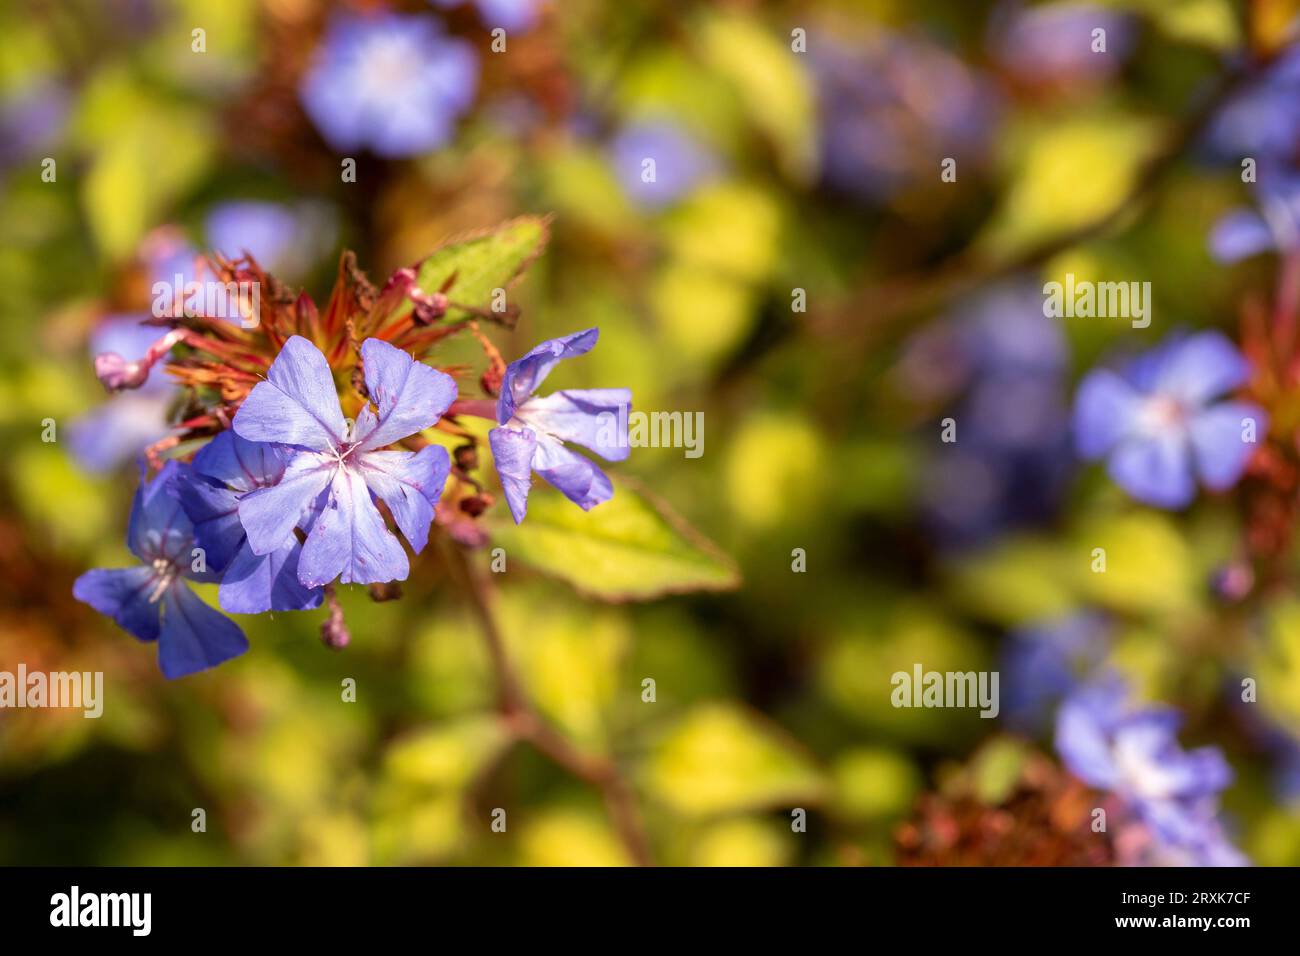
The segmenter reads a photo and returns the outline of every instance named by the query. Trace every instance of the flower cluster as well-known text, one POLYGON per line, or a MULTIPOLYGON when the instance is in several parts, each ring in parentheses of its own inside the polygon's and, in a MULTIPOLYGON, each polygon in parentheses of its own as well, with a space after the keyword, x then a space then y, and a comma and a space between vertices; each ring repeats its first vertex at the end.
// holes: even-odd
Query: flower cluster
POLYGON ((1057 715, 1056 746, 1068 770, 1084 782, 1117 795, 1142 822, 1150 839, 1144 844, 1142 860, 1149 864, 1172 863, 1218 866, 1244 864, 1244 858, 1226 839, 1217 817, 1217 794, 1231 782, 1232 772, 1220 752, 1211 746, 1185 752, 1176 741, 1181 719, 1176 711, 1163 707, 1134 708, 1121 680, 1105 677, 1082 686, 1065 701, 1057 715))
POLYGON ((420 289, 415 269, 401 269, 377 292, 344 256, 333 294, 322 315, 305 295, 292 296, 249 257, 233 262, 214 254, 213 263, 222 280, 252 279, 268 289, 258 321, 249 327, 202 315, 151 320, 152 334, 168 329, 134 361, 109 352, 95 359, 101 379, 113 390, 148 389, 153 367, 162 361, 184 392, 182 420, 144 455, 158 474, 140 487, 127 544, 142 564, 139 568, 90 571, 79 579, 74 593, 142 640, 158 640, 161 669, 171 678, 208 668, 243 652, 248 645, 239 628, 188 590, 184 579, 217 584, 220 608, 230 614, 309 610, 329 599, 332 612, 321 633, 331 646, 347 643, 333 592, 335 584, 383 585, 408 579, 411 563, 401 538, 417 556, 425 549, 436 522, 455 540, 481 543, 483 538, 463 531, 493 503, 493 496, 477 476, 477 441, 457 417, 475 414, 495 422, 488 439, 506 502, 516 522, 524 520, 533 471, 585 510, 611 498, 614 485, 598 466, 565 446, 572 441, 616 462, 627 458, 628 389, 565 390, 543 397, 533 394, 560 361, 592 350, 600 332, 593 328, 545 342, 507 365, 473 320, 450 321, 454 278, 435 294, 420 289), (491 398, 459 400, 458 367, 439 369, 421 360, 438 341, 468 329, 478 338, 490 363, 479 382, 491 398), (449 487, 455 513, 439 501, 449 487))

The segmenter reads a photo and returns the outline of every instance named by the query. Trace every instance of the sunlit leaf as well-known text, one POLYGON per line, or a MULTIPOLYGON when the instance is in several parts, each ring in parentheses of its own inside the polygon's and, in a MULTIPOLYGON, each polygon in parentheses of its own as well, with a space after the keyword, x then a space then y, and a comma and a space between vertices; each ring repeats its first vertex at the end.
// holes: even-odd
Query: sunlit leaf
POLYGON ((615 495, 586 513, 558 494, 539 487, 530 495, 528 516, 522 525, 515 526, 507 514, 497 514, 492 523, 494 545, 504 548, 509 557, 565 581, 585 595, 610 601, 645 600, 667 594, 729 589, 739 585, 739 574, 733 562, 679 517, 626 479, 615 480, 615 495))
MULTIPOLYGON (((509 290, 543 250, 549 238, 549 217, 522 216, 487 230, 451 238, 418 265, 418 284, 427 294, 439 291, 451 280, 446 293, 451 302, 487 311, 492 311, 494 289, 509 290)), ((465 310, 453 308, 447 312, 447 321, 471 317, 465 310)))
POLYGON ((819 801, 824 792, 825 779, 799 745, 760 715, 728 702, 697 707, 672 729, 655 750, 645 769, 645 783, 650 792, 683 816, 704 816, 762 808, 796 806, 819 801))

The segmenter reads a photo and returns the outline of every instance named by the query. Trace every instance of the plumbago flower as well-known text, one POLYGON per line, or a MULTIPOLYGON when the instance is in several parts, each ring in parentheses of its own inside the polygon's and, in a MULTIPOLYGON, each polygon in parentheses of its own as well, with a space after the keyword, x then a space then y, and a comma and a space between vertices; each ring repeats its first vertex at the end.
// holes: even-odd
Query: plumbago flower
POLYGON ((1074 412, 1076 446, 1083 459, 1106 459, 1110 477, 1137 500, 1162 508, 1184 508, 1195 497, 1197 480, 1213 491, 1225 491, 1237 482, 1267 429, 1268 417, 1262 409, 1250 402, 1218 399, 1245 384, 1251 371, 1243 355, 1219 332, 1204 332, 1175 340, 1137 358, 1118 372, 1100 368, 1088 374, 1079 387, 1074 412))
POLYGON ((203 602, 185 583, 185 579, 208 583, 217 581, 217 572, 207 564, 203 553, 195 549, 194 527, 175 494, 177 482, 186 479, 189 467, 176 461, 168 462, 152 481, 142 483, 135 496, 128 525, 127 545, 142 565, 124 569, 93 569, 77 579, 72 590, 75 597, 111 618, 125 630, 141 640, 158 643, 159 664, 166 678, 175 678, 206 669, 245 652, 248 642, 239 627, 203 602))
MULTIPOLYGON (((247 441, 233 432, 222 432, 196 454, 188 480, 177 483, 177 493, 185 512, 194 524, 195 536, 212 566, 223 569, 218 600, 224 611, 238 614, 310 609, 321 605, 322 589, 304 587, 297 578, 302 545, 295 537, 266 554, 254 552, 238 516, 239 502, 253 491, 278 484, 285 471, 283 455, 276 446, 247 441)), ((310 529, 317 512, 313 504, 296 516, 296 523, 310 529)))
POLYGON ((425 153, 445 143, 453 135, 455 120, 471 106, 477 87, 478 62, 472 47, 464 41, 446 36, 434 17, 386 13, 372 16, 344 14, 334 18, 317 54, 302 81, 299 92, 304 108, 329 145, 341 151, 367 147, 385 158, 400 158, 425 153))
POLYGON ((308 340, 297 335, 288 340, 268 372, 267 380, 254 388, 233 420, 234 433, 247 441, 273 443, 283 448, 284 472, 275 484, 249 491, 239 499, 238 514, 253 555, 271 555, 293 545, 295 527, 308 533, 298 563, 297 577, 303 588, 315 588, 339 578, 343 583, 384 583, 407 578, 410 563, 395 536, 390 533, 371 496, 383 501, 416 554, 425 547, 436 504, 451 466, 446 448, 430 444, 418 452, 380 450, 435 424, 457 396, 456 384, 448 375, 420 363, 386 342, 367 338, 360 349, 367 391, 378 411, 364 404, 353 426, 345 421, 325 355, 308 340), (314 511, 308 532, 301 516, 314 511))
POLYGON ((630 452, 626 429, 631 400, 630 390, 623 388, 558 391, 542 399, 532 394, 561 360, 587 353, 596 343, 600 330, 593 328, 541 343, 521 358, 507 365, 495 411, 499 427, 491 430, 488 437, 506 499, 516 524, 524 521, 533 470, 585 511, 613 496, 613 487, 608 477, 591 460, 564 447, 564 441, 580 444, 610 461, 626 460, 630 452))
POLYGON ((1185 752, 1176 741, 1181 719, 1176 711, 1163 707, 1136 708, 1129 702, 1127 689, 1119 679, 1106 678, 1085 686, 1070 696, 1057 714, 1056 747, 1068 769, 1082 781, 1117 794, 1142 820, 1163 852, 1150 853, 1150 857, 1210 865, 1239 865, 1246 862, 1225 838, 1217 818, 1217 794, 1231 782, 1232 772, 1218 749, 1209 746, 1185 752))
POLYGON ((418 554, 425 548, 435 527, 464 548, 480 548, 490 540, 484 514, 497 502, 479 466, 480 437, 460 425, 457 415, 480 415, 496 422, 489 436, 506 502, 517 522, 523 519, 533 470, 586 510, 611 497, 614 486, 600 468, 563 444, 574 441, 614 461, 627 458, 628 389, 565 390, 542 398, 533 394, 559 360, 589 352, 600 334, 596 328, 548 341, 508 365, 478 323, 513 324, 519 309, 495 312, 487 304, 521 275, 547 241, 547 219, 522 218, 445 243, 421 264, 399 270, 377 290, 344 252, 330 300, 320 310, 306 294, 289 291, 248 255, 234 262, 214 253, 206 261, 217 282, 259 284, 260 313, 247 323, 175 309, 150 324, 159 337, 131 362, 118 355, 98 355, 95 368, 110 391, 145 390, 160 363, 178 388, 174 426, 143 455, 157 475, 137 507, 166 537, 166 546, 140 545, 133 516, 132 549, 148 565, 134 572, 91 571, 78 585, 78 595, 141 638, 163 637, 163 672, 175 677, 219 662, 245 649, 237 627, 190 595, 172 590, 181 575, 217 584, 220 607, 228 613, 260 613, 329 607, 321 638, 334 648, 349 642, 334 584, 366 584, 377 601, 401 595, 387 584, 407 579, 411 564, 399 536, 418 554), (460 400, 453 375, 467 375, 467 365, 436 368, 434 354, 440 343, 464 331, 478 341, 487 362, 478 382, 486 397, 460 400), (205 558, 188 573, 179 562, 193 551, 205 558), (184 624, 197 636, 166 637, 184 624))

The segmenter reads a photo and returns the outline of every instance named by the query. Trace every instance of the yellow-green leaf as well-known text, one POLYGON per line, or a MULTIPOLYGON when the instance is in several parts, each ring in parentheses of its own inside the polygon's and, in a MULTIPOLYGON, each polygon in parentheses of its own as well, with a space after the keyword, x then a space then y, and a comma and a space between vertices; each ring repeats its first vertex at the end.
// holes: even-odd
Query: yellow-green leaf
MULTIPOLYGON (((524 216, 503 223, 493 228, 452 238, 433 251, 418 267, 418 283, 423 292, 439 292, 450 279, 446 294, 453 303, 484 310, 492 310, 494 290, 508 290, 541 253, 549 239, 549 217, 524 216)), ((453 321, 471 317, 464 309, 451 308, 446 317, 453 321)))
POLYGON ((735 563, 660 502, 651 502, 646 493, 625 480, 616 480, 613 498, 585 512, 558 494, 538 487, 530 497, 527 519, 517 527, 505 513, 492 521, 494 544, 504 548, 509 557, 565 581, 585 595, 610 601, 645 600, 667 594, 732 589, 740 583, 735 563))

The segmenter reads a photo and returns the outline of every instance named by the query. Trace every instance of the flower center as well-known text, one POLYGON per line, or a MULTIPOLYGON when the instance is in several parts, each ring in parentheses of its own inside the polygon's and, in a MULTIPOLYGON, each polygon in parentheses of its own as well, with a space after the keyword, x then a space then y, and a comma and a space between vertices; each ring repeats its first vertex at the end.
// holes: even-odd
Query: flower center
POLYGON ((1165 433, 1172 429, 1184 428, 1188 418, 1188 410, 1183 403, 1166 395, 1154 395, 1146 401, 1141 412, 1141 420, 1146 431, 1153 433, 1165 433))
POLYGON ((153 604, 157 602, 176 579, 178 571, 177 567, 172 561, 161 557, 153 560, 151 567, 157 576, 157 580, 153 589, 148 598, 148 603, 153 604))

